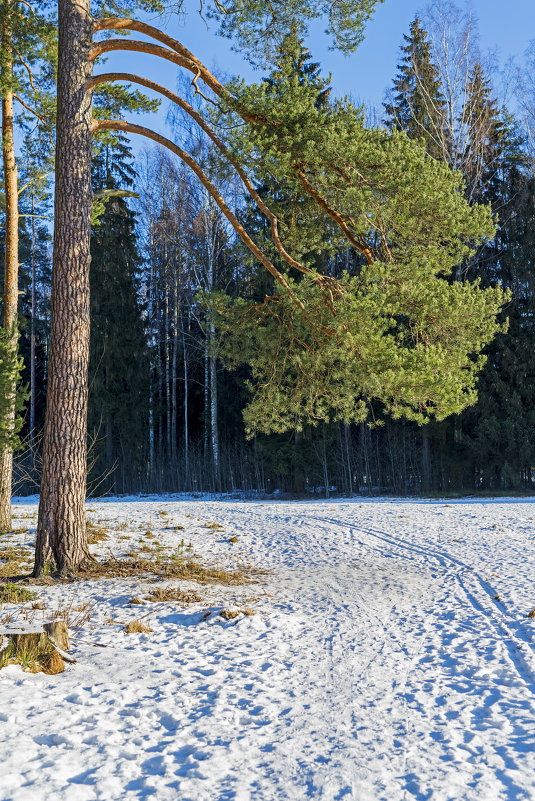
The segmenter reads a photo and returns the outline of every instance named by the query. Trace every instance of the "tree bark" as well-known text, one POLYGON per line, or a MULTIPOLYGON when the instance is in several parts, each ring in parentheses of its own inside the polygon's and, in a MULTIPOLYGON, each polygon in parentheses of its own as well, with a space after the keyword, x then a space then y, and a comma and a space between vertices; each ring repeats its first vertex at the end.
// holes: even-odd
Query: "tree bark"
POLYGON ((35 413, 36 405, 35 401, 36 387, 36 334, 35 330, 36 306, 36 230, 34 213, 35 211, 35 195, 33 185, 32 187, 32 259, 31 282, 31 321, 30 344, 30 427, 29 440, 30 450, 33 458, 35 434, 35 413))
POLYGON ((86 82, 91 77, 92 65, 89 57, 93 29, 89 0, 58 0, 58 103, 55 190, 55 214, 49 371, 41 489, 34 575, 42 575, 48 563, 61 574, 79 570, 88 556, 85 520, 87 449, 87 378, 89 354, 89 284, 91 212, 92 206, 91 165, 92 110, 90 93, 86 92, 86 82))
MULTIPOLYGON (((4 315, 3 324, 10 337, 10 345, 16 349, 18 339, 17 326, 18 276, 18 187, 14 145, 13 124, 13 94, 11 86, 13 75, 13 39, 11 25, 11 0, 6 0, 2 22, 1 41, 4 58, 2 69, 2 82, 5 88, 2 100, 2 141, 5 199, 5 263, 4 286, 4 315)), ((6 532, 12 529, 11 508, 13 449, 9 441, 0 445, 0 532, 6 532)), ((5 415, 5 429, 8 434, 14 430, 16 391, 16 376, 8 390, 3 414, 5 415)))

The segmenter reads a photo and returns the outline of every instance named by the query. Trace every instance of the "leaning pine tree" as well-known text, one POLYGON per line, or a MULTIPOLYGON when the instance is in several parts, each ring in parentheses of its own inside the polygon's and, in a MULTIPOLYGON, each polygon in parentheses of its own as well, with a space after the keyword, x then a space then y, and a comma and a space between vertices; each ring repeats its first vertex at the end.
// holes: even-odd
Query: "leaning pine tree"
MULTIPOLYGON (((489 209, 465 204, 460 178, 433 160, 403 134, 367 129, 358 111, 347 102, 317 108, 317 88, 291 78, 274 86, 223 85, 179 42, 144 23, 125 18, 92 19, 89 0, 60 0, 56 206, 49 388, 35 572, 38 576, 47 564, 63 573, 80 569, 87 557, 84 515, 86 456, 89 243, 91 208, 90 163, 92 130, 120 130, 144 135, 169 148, 191 168, 245 244, 276 280, 277 294, 253 308, 221 302, 223 317, 239 324, 239 339, 258 384, 248 412, 249 426, 275 431, 333 415, 346 420, 362 419, 366 398, 380 397, 392 413, 420 419, 430 414, 444 416, 475 400, 474 381, 482 362, 477 355, 496 330, 495 316, 504 298, 501 291, 445 281, 452 266, 470 253, 470 243, 493 235, 489 209), (174 102, 199 125, 236 171, 248 193, 268 220, 277 254, 278 265, 254 242, 196 160, 176 144, 146 128, 119 119, 91 122, 91 91, 99 82, 129 81, 157 91, 174 102), (263 183, 284 180, 297 192, 314 201, 318 225, 325 225, 334 248, 349 242, 363 258, 358 272, 335 280, 286 251, 275 213, 256 191, 251 175, 263 183), (220 110, 213 120, 199 114, 182 98, 142 76, 114 72, 91 77, 93 60, 117 49, 156 55, 190 72, 220 110), (160 43, 109 38, 91 45, 93 31, 139 31, 160 43), (240 123, 240 135, 228 138, 229 124, 240 123)), ((289 19, 307 20, 328 10, 336 41, 349 49, 360 39, 362 25, 374 9, 375 0, 349 0, 341 5, 321 0, 283 0, 266 28, 265 5, 254 0, 216 1, 214 11, 223 14, 223 29, 237 34, 251 50, 270 45, 269 35, 286 33, 289 19)))

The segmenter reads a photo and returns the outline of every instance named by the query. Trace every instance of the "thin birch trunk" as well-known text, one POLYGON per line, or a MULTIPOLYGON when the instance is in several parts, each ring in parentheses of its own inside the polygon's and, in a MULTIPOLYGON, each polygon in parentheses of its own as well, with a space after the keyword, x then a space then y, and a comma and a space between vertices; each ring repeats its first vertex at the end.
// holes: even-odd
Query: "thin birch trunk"
MULTIPOLYGON (((217 385, 217 361, 215 356, 210 354, 209 358, 210 380, 210 418, 211 440, 215 488, 217 492, 221 491, 221 477, 220 454, 218 425, 217 408, 217 398, 218 394, 217 385)), ((212 346, 215 335, 215 327, 212 320, 210 323, 210 342, 212 346)))

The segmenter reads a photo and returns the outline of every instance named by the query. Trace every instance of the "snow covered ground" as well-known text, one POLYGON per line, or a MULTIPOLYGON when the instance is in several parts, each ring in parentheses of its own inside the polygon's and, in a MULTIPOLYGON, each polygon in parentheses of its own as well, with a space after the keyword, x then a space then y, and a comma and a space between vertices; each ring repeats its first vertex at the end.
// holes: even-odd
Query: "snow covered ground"
MULTIPOLYGON (((535 619, 527 616, 535 606, 535 504, 534 500, 437 502, 388 499, 314 502, 243 502, 242 501, 153 498, 90 500, 88 516, 111 535, 92 549, 101 556, 125 554, 135 548, 194 551, 205 561, 225 565, 245 563, 270 571, 255 583, 237 587, 169 581, 163 583, 198 592, 203 600, 186 606, 175 603, 128 604, 133 595, 142 598, 162 583, 149 576, 132 579, 109 579, 35 588, 46 608, 29 614, 45 616, 58 609, 71 610, 71 620, 92 614, 72 640, 77 663, 58 676, 24 674, 18 665, 0 671, 0 797, 1 801, 153 799, 159 801, 276 801, 309 799, 375 801, 521 801, 535 798, 535 619), (137 617, 150 625, 151 634, 126 634, 123 625, 137 617), (255 611, 226 621, 218 613, 222 609, 255 611)), ((18 533, 2 538, 1 545, 32 544, 36 502, 16 506, 18 533)), ((15 607, 2 606, 0 619, 11 611, 21 619, 15 607)))

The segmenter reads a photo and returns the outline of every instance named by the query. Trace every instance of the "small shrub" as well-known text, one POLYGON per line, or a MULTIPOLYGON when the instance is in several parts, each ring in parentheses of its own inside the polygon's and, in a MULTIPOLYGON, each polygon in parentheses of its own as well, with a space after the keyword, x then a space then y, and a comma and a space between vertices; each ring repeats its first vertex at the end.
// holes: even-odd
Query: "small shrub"
POLYGON ((10 582, 5 583, 7 584, 0 585, 0 603, 24 603, 38 598, 37 594, 28 590, 26 588, 10 582))

